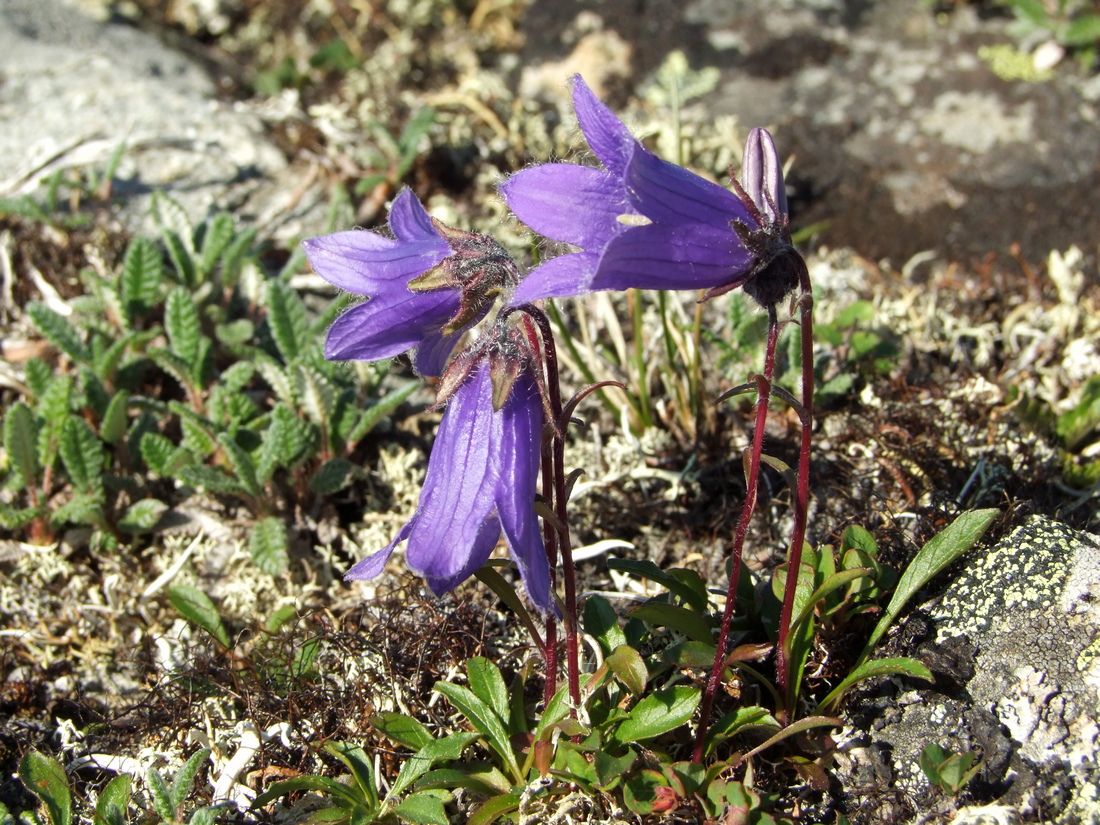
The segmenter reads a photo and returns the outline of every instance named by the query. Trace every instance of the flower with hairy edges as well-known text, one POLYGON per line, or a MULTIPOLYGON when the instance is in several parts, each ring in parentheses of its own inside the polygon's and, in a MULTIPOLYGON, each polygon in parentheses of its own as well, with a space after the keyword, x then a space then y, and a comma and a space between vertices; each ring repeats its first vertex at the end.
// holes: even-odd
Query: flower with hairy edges
POLYGON ((497 296, 517 283, 519 274, 514 262, 493 238, 450 228, 430 217, 410 189, 404 191, 394 200, 389 219, 392 239, 369 231, 345 231, 306 240, 302 243, 314 270, 327 281, 350 292, 371 296, 369 300, 343 313, 330 328, 324 354, 330 360, 380 360, 415 348, 414 366, 421 375, 438 376, 463 332, 483 317, 497 296))
MULTIPOLYGON (((452 390, 430 457, 427 474, 415 514, 389 545, 355 565, 344 577, 348 580, 370 579, 381 573, 396 545, 407 539, 406 559, 409 566, 424 577, 437 596, 457 586, 486 562, 503 532, 510 554, 517 565, 531 603, 542 611, 559 612, 551 597, 549 565, 535 509, 536 487, 541 455, 541 440, 545 417, 539 389, 530 368, 503 376, 494 374, 494 359, 488 356, 458 367, 465 375, 452 390), (506 396, 498 386, 506 385, 506 396)), ((464 361, 460 353, 455 363, 464 361)))
MULTIPOLYGON (((599 290, 650 289, 706 289, 713 296, 763 276, 777 253, 778 241, 765 243, 764 237, 789 239, 781 170, 769 135, 754 129, 745 163, 753 166, 759 201, 735 183, 736 194, 650 153, 591 91, 579 75, 574 78, 573 100, 580 127, 603 169, 564 163, 543 164, 519 172, 500 185, 501 193, 515 215, 537 233, 580 249, 542 263, 521 282, 511 301, 514 305, 550 297, 566 297, 599 290)), ((793 284, 773 285, 761 293, 766 302, 776 293, 786 294, 793 284)))

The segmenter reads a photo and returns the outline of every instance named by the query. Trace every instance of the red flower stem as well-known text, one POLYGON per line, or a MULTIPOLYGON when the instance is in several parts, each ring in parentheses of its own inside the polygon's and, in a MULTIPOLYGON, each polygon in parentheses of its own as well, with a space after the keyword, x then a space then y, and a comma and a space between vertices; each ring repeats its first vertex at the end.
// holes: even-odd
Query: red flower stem
POLYGON ((795 499, 794 525, 788 557, 788 568, 778 634, 777 674, 781 694, 784 698, 788 715, 788 722, 793 721, 796 709, 789 669, 787 638, 789 634, 800 565, 807 527, 809 487, 810 455, 812 438, 814 382, 813 361, 814 356, 813 335, 813 298, 807 270, 803 268, 800 276, 801 294, 799 298, 800 315, 802 375, 802 408, 799 412, 802 431, 795 499))
POLYGON ((755 508, 762 451, 771 390, 779 328, 776 311, 773 305, 768 310, 769 322, 763 376, 757 376, 758 396, 755 427, 746 480, 746 495, 736 533, 725 605, 717 643, 714 662, 701 700, 699 720, 692 760, 701 763, 706 735, 714 702, 724 668, 729 629, 735 604, 745 538, 755 508))
MULTIPOLYGON (((552 613, 547 616, 543 654, 545 665, 544 704, 548 704, 556 692, 558 672, 557 623, 556 617, 552 613)), ((549 564, 551 593, 556 592, 556 570, 558 561, 557 532, 552 524, 544 520, 543 526, 545 547, 549 564)), ((554 497, 553 470, 553 460, 550 442, 544 439, 541 452, 542 484, 542 495, 547 502, 552 502, 554 497)))

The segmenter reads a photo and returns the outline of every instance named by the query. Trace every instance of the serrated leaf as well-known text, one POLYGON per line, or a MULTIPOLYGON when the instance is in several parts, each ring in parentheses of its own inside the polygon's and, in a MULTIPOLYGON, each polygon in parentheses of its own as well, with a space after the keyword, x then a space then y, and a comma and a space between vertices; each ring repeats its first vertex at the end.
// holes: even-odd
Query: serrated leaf
POLYGON ((167 588, 167 596, 178 612, 191 622, 211 635, 227 650, 230 646, 229 637, 221 618, 213 602, 202 590, 190 585, 177 585, 167 588))
POLYGON ((169 401, 168 408, 171 412, 179 416, 183 434, 182 445, 196 454, 207 456, 211 455, 218 447, 217 441, 218 429, 214 422, 200 415, 190 408, 176 401, 169 401))
POLYGON ((264 380, 275 393, 281 403, 293 407, 296 403, 294 384, 287 370, 268 354, 260 350, 249 350, 248 354, 264 380))
POLYGON ((193 487, 200 487, 212 492, 237 494, 243 492, 240 483, 222 471, 215 468, 197 464, 180 467, 174 474, 176 478, 193 487))
POLYGON ((147 353, 148 357, 161 369, 173 377, 190 396, 196 392, 191 373, 192 366, 187 361, 177 354, 167 349, 161 348, 150 348, 147 353))
POLYGON ((998 514, 997 509, 985 509, 963 513, 944 530, 928 541, 916 555, 901 575, 888 605, 860 656, 859 663, 864 662, 911 598, 933 578, 949 566, 976 543, 984 534, 998 514))
POLYGON ((90 426, 82 417, 70 416, 65 422, 60 439, 59 450, 63 463, 71 481, 78 490, 87 493, 102 489, 102 475, 105 459, 105 452, 102 443, 90 426))
POLYGON ((273 280, 268 283, 266 298, 268 323, 274 340, 285 362, 290 363, 300 356, 313 342, 310 334, 308 318, 305 307, 297 293, 281 281, 273 280))
POLYGON ((59 526, 70 523, 94 526, 101 526, 104 522, 101 495, 97 493, 80 493, 65 503, 52 509, 49 514, 52 525, 59 526))
POLYGON ((37 404, 54 380, 54 375, 52 367, 44 361, 38 358, 31 358, 24 364, 25 382, 37 404))
POLYGON ((177 447, 170 439, 158 433, 152 432, 146 432, 141 436, 140 445, 140 451, 143 459, 152 471, 158 475, 166 477, 172 476, 181 468, 190 462, 187 451, 177 447))
POLYGON ((193 375, 200 356, 200 346, 203 336, 200 316, 196 305, 189 291, 183 287, 177 287, 169 293, 165 307, 164 323, 172 352, 188 365, 188 375, 193 375))
POLYGON ((143 499, 130 506, 118 522, 118 526, 122 531, 130 533, 140 533, 152 531, 163 515, 170 508, 167 504, 156 499, 143 499))
POLYGON ((288 566, 288 537, 285 523, 274 517, 267 517, 256 524, 249 537, 250 554, 254 563, 264 572, 275 577, 285 572, 288 566))
POLYGON ((211 751, 207 749, 200 749, 194 753, 180 769, 173 781, 170 791, 171 800, 176 811, 180 809, 193 787, 196 776, 201 765, 210 757, 211 751))
POLYGON ((321 373, 311 366, 299 364, 295 372, 295 390, 301 408, 314 424, 323 427, 327 426, 335 404, 336 394, 335 388, 321 373))
POLYGON ((154 809, 162 820, 169 823, 174 823, 177 819, 176 812, 172 804, 170 789, 160 772, 154 767, 150 767, 146 776, 146 783, 154 809))
POLYGON ((205 806, 197 809, 193 812, 188 820, 188 825, 215 825, 217 820, 218 808, 211 806, 205 806))
POLYGON ((31 750, 20 761, 18 770, 20 778, 29 791, 39 798, 45 806, 52 825, 71 825, 72 815, 70 790, 67 776, 63 768, 53 757, 31 750))
POLYGON ((128 425, 128 408, 130 393, 120 389, 112 398, 102 422, 100 430, 100 435, 103 441, 116 446, 126 434, 128 425))
POLYGON ((333 458, 325 462, 310 479, 309 486, 312 491, 319 495, 330 495, 344 488, 350 483, 355 467, 351 462, 341 458, 333 458))
POLYGON ((19 530, 34 520, 39 514, 39 508, 34 507, 16 508, 10 506, 0 501, 0 528, 11 531, 19 530))
POLYGON ((346 437, 347 442, 353 445, 362 439, 384 419, 392 414, 397 408, 402 403, 421 386, 418 382, 412 382, 391 392, 363 411, 356 423, 346 437))
POLYGON ((151 206, 152 215, 155 223, 162 233, 173 233, 179 238, 188 252, 193 255, 195 251, 194 242, 194 229, 186 212, 180 204, 162 191, 155 191, 153 195, 151 206))
POLYGON ((432 793, 426 792, 419 792, 410 795, 401 802, 394 810, 395 815, 404 820, 415 825, 449 825, 449 820, 442 801, 432 793))
POLYGON ((206 224, 203 236, 202 250, 199 269, 204 277, 213 271, 220 257, 234 237, 235 229, 235 221, 232 215, 224 212, 219 212, 206 224))
POLYGON ((39 330, 51 344, 64 353, 76 363, 87 363, 90 358, 90 352, 68 320, 42 303, 33 301, 26 305, 25 311, 39 330))
POLYGON ((621 742, 633 742, 656 737, 673 730, 687 722, 691 717, 701 698, 699 689, 688 686, 675 686, 668 689, 656 691, 642 699, 629 713, 628 717, 622 721, 613 733, 614 740, 621 742))
POLYGON ((257 478, 255 465, 247 452, 240 447, 228 433, 220 433, 217 440, 229 461, 234 475, 246 493, 256 499, 262 498, 264 491, 257 478))
POLYGON ((129 323, 132 325, 137 318, 147 313, 156 302, 160 287, 165 278, 164 268, 161 253, 148 238, 138 237, 130 243, 123 264, 120 280, 121 301, 129 323))
POLYGON ((11 406, 5 416, 3 433, 4 445, 10 464, 15 483, 20 487, 25 488, 37 486, 38 468, 38 451, 36 447, 37 437, 33 414, 25 403, 18 401, 11 406))
POLYGON ((215 335, 219 341, 229 347, 236 347, 246 344, 255 337, 255 325, 248 319, 238 319, 228 323, 218 324, 215 328, 215 335))

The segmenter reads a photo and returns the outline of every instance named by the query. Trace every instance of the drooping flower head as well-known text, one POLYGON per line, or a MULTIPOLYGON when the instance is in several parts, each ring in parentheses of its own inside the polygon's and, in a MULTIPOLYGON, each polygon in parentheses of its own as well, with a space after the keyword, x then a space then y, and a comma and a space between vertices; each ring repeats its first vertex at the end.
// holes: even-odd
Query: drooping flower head
POLYGON ((549 565, 535 509, 536 490, 545 417, 540 388, 531 362, 514 348, 524 346, 522 337, 508 320, 496 322, 486 338, 459 354, 443 379, 441 394, 449 398, 429 460, 428 469, 416 512, 391 543, 354 566, 344 577, 349 580, 367 579, 379 575, 397 544, 407 539, 406 560, 411 568, 425 577, 436 595, 456 587, 486 562, 503 532, 508 549, 519 570, 531 603, 543 611, 558 611, 551 597, 549 565), (517 355, 518 361, 503 358, 508 352, 517 355))
MULTIPOLYGON (((745 239, 773 225, 786 227, 786 202, 780 173, 778 190, 773 190, 771 209, 762 193, 763 210, 752 198, 743 197, 656 156, 643 147, 577 75, 574 81, 573 101, 579 124, 602 169, 561 163, 539 165, 517 173, 501 185, 501 193, 517 217, 540 235, 578 247, 579 251, 556 257, 539 266, 520 283, 512 300, 513 305, 549 297, 565 297, 603 289, 708 289, 713 294, 740 286, 762 274, 757 249, 747 246, 745 239)), ((756 136, 759 152, 754 163, 761 163, 760 182, 780 167, 770 140, 756 136), (771 149, 771 158, 763 159, 764 150, 771 149)))
POLYGON ((453 229, 430 217, 410 189, 396 197, 388 219, 393 238, 366 231, 344 231, 307 240, 302 244, 315 271, 330 283, 349 291, 371 297, 340 316, 329 330, 325 353, 329 360, 377 360, 416 348, 414 366, 424 376, 438 376, 463 332, 484 315, 495 298, 516 284, 519 274, 514 262, 493 238, 453 229))

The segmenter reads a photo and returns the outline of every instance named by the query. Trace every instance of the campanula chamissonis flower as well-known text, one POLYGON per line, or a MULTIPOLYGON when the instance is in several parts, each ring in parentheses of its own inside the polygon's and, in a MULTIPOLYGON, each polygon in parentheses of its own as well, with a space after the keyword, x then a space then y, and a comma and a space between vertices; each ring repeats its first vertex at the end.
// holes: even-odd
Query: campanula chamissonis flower
POLYGON ((416 348, 413 364, 421 375, 439 376, 463 331, 482 318, 495 298, 515 285, 520 275, 513 261, 493 238, 447 227, 429 216, 411 190, 404 190, 395 200, 388 219, 393 238, 362 230, 344 231, 307 240, 302 244, 315 271, 327 281, 350 292, 370 296, 369 300, 350 309, 338 318, 329 331, 324 353, 329 360, 380 360, 416 348))
MULTIPOLYGON (((602 169, 565 163, 542 164, 518 172, 500 186, 501 193, 515 215, 537 233, 579 248, 541 264, 521 282, 512 299, 513 305, 550 297, 566 297, 597 290, 652 289, 706 289, 714 296, 764 275, 772 259, 779 253, 780 226, 789 242, 781 169, 770 137, 762 130, 754 130, 745 164, 751 164, 757 201, 737 185, 735 193, 649 153, 577 75, 574 80, 573 99, 578 122, 602 169)), ((776 285, 762 293, 766 299, 781 289, 776 285)))
POLYGON ((435 594, 442 594, 465 580, 487 561, 502 532, 511 555, 518 567, 531 603, 543 611, 558 611, 551 598, 549 564, 534 506, 545 415, 539 385, 529 368, 499 370, 502 363, 495 354, 476 347, 459 355, 443 380, 450 397, 431 452, 426 477, 415 514, 389 545, 358 563, 345 575, 348 580, 368 579, 380 574, 397 544, 407 539, 406 560, 411 568, 425 577, 435 594))

